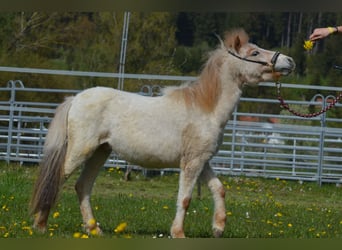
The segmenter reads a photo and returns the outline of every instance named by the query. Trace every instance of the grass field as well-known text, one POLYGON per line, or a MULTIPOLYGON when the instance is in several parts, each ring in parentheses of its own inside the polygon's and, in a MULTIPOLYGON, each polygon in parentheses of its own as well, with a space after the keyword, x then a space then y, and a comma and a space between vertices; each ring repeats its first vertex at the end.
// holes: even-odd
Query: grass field
MULTIPOLYGON (((223 237, 229 238, 342 238, 342 188, 332 184, 324 184, 321 188, 315 183, 301 183, 293 181, 238 177, 219 176, 227 190, 226 198, 227 216, 226 228, 223 237)), ((169 238, 169 229, 175 213, 175 208, 178 185, 178 174, 146 178, 139 172, 133 172, 131 181, 123 181, 123 173, 120 169, 112 168, 101 171, 94 186, 92 201, 95 215, 104 232, 103 238, 169 238), (120 224, 126 226, 115 232, 120 224)), ((51 213, 49 220, 48 233, 40 234, 31 229, 32 219, 28 214, 28 205, 32 188, 37 171, 35 166, 26 167, 0 162, 0 238, 93 238, 98 236, 84 234, 76 195, 74 191, 74 184, 78 174, 74 174, 64 186, 58 203, 51 213)), ((213 211, 211 197, 206 187, 202 186, 202 198, 197 198, 195 189, 192 202, 185 221, 185 232, 188 237, 212 237, 211 230, 211 223, 213 211)))

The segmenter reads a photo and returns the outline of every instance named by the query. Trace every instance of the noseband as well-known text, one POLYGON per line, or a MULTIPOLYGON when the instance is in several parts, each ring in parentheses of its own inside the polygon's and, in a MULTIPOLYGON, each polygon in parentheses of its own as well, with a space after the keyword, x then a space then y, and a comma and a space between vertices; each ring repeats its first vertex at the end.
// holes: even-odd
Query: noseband
POLYGON ((257 63, 262 65, 269 66, 273 68, 280 54, 280 52, 278 51, 276 51, 272 58, 270 62, 260 61, 249 59, 245 57, 242 57, 238 55, 227 49, 228 53, 241 60, 248 61, 248 62, 257 63))

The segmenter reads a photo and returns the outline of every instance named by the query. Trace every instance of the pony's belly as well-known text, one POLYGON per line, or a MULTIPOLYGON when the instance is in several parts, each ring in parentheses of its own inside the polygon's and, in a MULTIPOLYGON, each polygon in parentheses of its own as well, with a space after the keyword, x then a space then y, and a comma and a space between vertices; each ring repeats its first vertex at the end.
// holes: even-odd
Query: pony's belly
POLYGON ((118 144, 112 148, 115 153, 119 155, 119 157, 131 163, 147 168, 178 168, 180 160, 180 153, 174 145, 168 143, 168 145, 140 145, 136 143, 134 144, 118 144))
POLYGON ((118 153, 119 157, 129 162, 129 163, 137 165, 146 168, 179 168, 179 164, 180 160, 179 156, 174 154, 166 154, 166 153, 162 155, 152 154, 147 154, 149 153, 144 154, 136 152, 136 153, 131 154, 123 153, 118 153))

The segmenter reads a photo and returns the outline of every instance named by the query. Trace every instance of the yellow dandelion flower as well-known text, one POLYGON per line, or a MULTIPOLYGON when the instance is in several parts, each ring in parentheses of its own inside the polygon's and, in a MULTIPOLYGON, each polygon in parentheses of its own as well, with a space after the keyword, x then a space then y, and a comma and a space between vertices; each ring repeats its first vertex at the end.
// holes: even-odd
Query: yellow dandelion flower
POLYGON ((54 211, 53 216, 54 219, 59 217, 60 215, 60 213, 59 212, 55 212, 54 211))
POLYGON ((232 216, 232 212, 229 211, 225 214, 228 216, 232 216))
POLYGON ((86 239, 90 237, 86 234, 81 234, 83 235, 79 238, 84 239, 86 239))
POLYGON ((80 238, 81 237, 81 233, 80 232, 76 232, 73 234, 73 238, 80 238))
POLYGON ((167 210, 168 209, 170 208, 166 205, 162 207, 164 208, 163 209, 167 210))
POLYGON ((87 224, 90 226, 95 226, 96 222, 97 221, 93 218, 89 220, 88 220, 87 224))
POLYGON ((305 42, 304 40, 304 45, 303 46, 305 50, 311 50, 313 47, 314 43, 312 41, 308 40, 306 40, 305 42))
POLYGON ((127 223, 125 222, 123 222, 119 224, 114 230, 115 233, 120 233, 124 231, 127 226, 127 223))
POLYGON ((279 212, 274 215, 276 217, 282 217, 283 216, 282 213, 279 212))
POLYGON ((94 236, 98 235, 98 232, 96 228, 95 228, 91 230, 90 233, 90 234, 94 236))
POLYGON ((294 226, 290 223, 289 222, 287 226, 289 227, 291 227, 294 226))

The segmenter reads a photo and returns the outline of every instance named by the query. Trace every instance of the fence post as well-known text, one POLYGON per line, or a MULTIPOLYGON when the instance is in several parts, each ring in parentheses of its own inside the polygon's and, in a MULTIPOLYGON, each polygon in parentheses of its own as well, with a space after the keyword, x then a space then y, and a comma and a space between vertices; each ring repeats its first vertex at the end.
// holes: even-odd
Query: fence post
POLYGON ((19 80, 14 80, 16 81, 11 80, 7 83, 7 87, 11 89, 10 99, 9 102, 10 106, 9 113, 8 134, 7 141, 6 158, 6 162, 9 163, 10 161, 11 153, 11 149, 13 134, 14 118, 15 104, 15 100, 17 84, 18 82, 19 86, 19 87, 24 88, 24 87, 23 83, 19 80))
POLYGON ((233 170, 234 166, 234 157, 235 151, 236 135, 236 130, 237 114, 237 106, 239 105, 235 105, 235 107, 233 113, 233 122, 232 135, 231 152, 231 162, 230 167, 231 171, 233 170))

